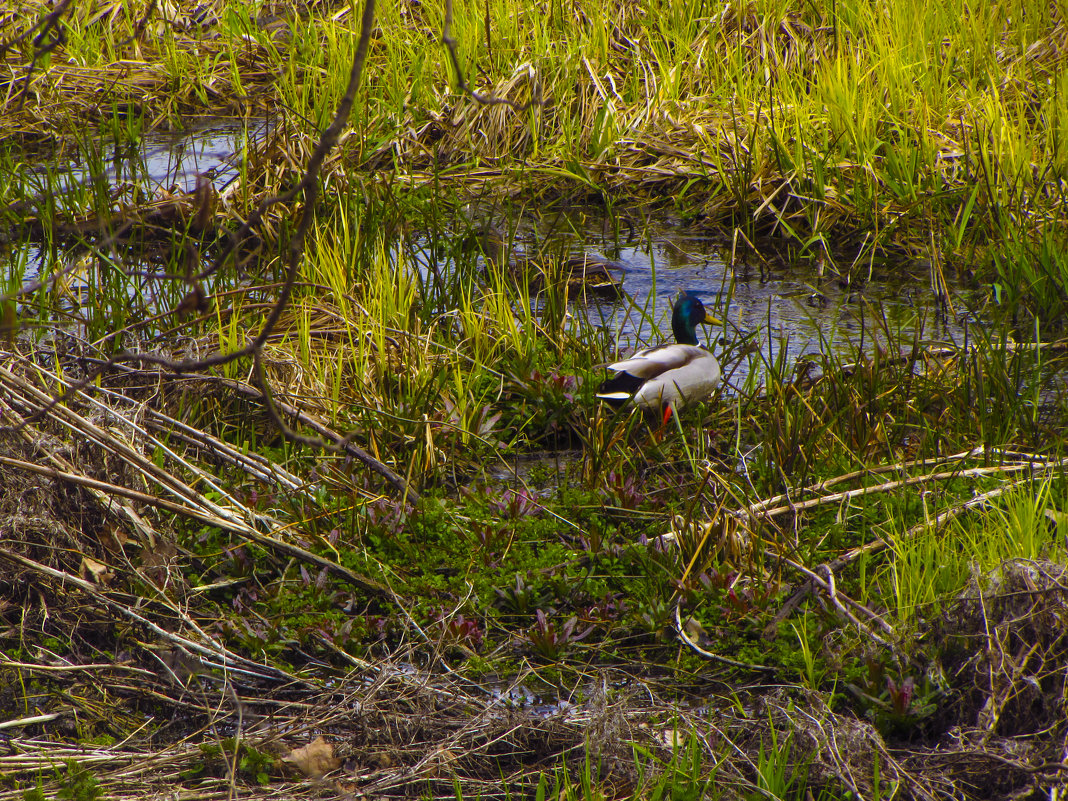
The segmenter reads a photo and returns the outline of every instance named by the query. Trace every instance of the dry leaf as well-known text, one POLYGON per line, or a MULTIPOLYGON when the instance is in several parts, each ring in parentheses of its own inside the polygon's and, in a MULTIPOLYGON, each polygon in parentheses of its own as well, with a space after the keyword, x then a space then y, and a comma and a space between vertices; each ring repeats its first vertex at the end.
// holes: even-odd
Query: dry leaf
POLYGON ((318 778, 338 768, 342 761, 334 756, 332 745, 320 735, 310 743, 304 746, 293 749, 290 753, 283 757, 282 761, 293 765, 310 778, 318 778))
POLYGON ((210 308, 210 304, 202 287, 198 284, 194 284, 193 288, 190 290, 174 309, 174 313, 181 318, 186 318, 195 313, 200 314, 205 312, 210 308))
POLYGON ((123 552, 123 547, 129 542, 129 538, 121 527, 111 525, 105 525, 103 532, 99 535, 99 539, 102 545, 112 554, 119 554, 123 552))
POLYGON ((210 179, 203 175, 199 175, 194 193, 194 200, 196 211, 192 224, 195 231, 206 232, 212 224, 214 220, 217 203, 217 193, 210 179))
POLYGON ((101 585, 108 584, 114 578, 114 574, 109 571, 106 565, 98 561, 87 556, 84 556, 82 561, 80 570, 82 577, 101 585))
POLYGON ((183 687, 189 679, 203 672, 203 667, 198 659, 181 648, 175 647, 162 647, 154 650, 157 656, 183 687))

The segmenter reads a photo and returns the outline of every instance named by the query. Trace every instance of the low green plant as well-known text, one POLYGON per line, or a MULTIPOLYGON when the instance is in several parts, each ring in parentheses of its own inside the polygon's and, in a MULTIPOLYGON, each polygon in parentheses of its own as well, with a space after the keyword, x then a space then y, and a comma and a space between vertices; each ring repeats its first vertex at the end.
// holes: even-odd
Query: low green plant
POLYGON ((759 791, 746 796, 753 801, 770 798, 788 801, 806 798, 807 768, 804 762, 798 763, 791 737, 780 743, 781 733, 776 730, 774 722, 769 719, 769 734, 770 742, 762 741, 756 763, 756 785, 759 791))
POLYGON ((576 643, 588 636, 594 630, 592 626, 581 627, 576 615, 561 622, 551 620, 542 609, 537 609, 534 625, 527 629, 526 636, 532 651, 548 661, 557 661, 576 643))
POLYGON ((92 771, 74 759, 66 760, 63 772, 57 769, 55 775, 56 786, 46 791, 42 778, 38 776, 36 786, 23 792, 22 796, 25 801, 46 801, 46 799, 55 799, 59 801, 94 801, 102 796, 104 789, 92 771))
POLYGON ((857 687, 860 708, 885 736, 899 738, 911 738, 921 732, 924 724, 937 710, 946 697, 946 684, 944 678, 932 669, 920 675, 913 667, 892 667, 886 656, 873 656, 868 657, 859 675, 857 687))
POLYGON ((669 738, 670 759, 665 761, 644 747, 634 746, 635 760, 638 766, 639 774, 637 797, 646 798, 652 801, 696 801, 720 796, 716 782, 719 762, 707 760, 713 755, 707 753, 705 745, 695 731, 686 732, 676 728, 679 722, 673 721, 663 729, 669 738))
POLYGON ((1065 532, 1068 528, 1051 502, 1051 487, 1060 485, 1060 480, 1042 479, 1032 482, 1023 482, 994 500, 984 511, 956 517, 945 529, 932 526, 906 532, 889 531, 883 535, 890 544, 892 556, 875 578, 882 599, 893 599, 892 611, 907 625, 915 621, 917 615, 928 616, 936 611, 941 603, 952 598, 963 589, 976 572, 988 572, 1007 559, 1060 559, 1065 551, 1065 532), (954 547, 946 548, 946 538, 955 543, 954 547))
POLYGON ((966 555, 956 550, 944 548, 944 534, 932 529, 913 534, 889 531, 883 535, 890 545, 892 555, 876 579, 880 597, 885 601, 892 600, 892 610, 902 624, 912 625, 918 617, 935 613, 939 602, 950 597, 963 586, 969 575, 969 561, 966 555))
POLYGON ((232 738, 225 738, 217 742, 205 742, 200 745, 200 750, 203 756, 203 762, 186 772, 188 778, 203 775, 229 775, 232 771, 236 771, 236 777, 262 786, 270 782, 272 774, 277 773, 277 764, 275 758, 243 741, 232 738))
POLYGON ((801 676, 805 686, 812 690, 819 690, 828 671, 822 661, 820 655, 815 652, 813 646, 813 638, 809 631, 809 615, 801 615, 798 622, 791 622, 791 626, 798 641, 798 652, 801 656, 803 668, 801 676))
POLYGON ((959 541, 977 569, 987 572, 1006 560, 1017 558, 1031 560, 1046 559, 1059 562, 1065 555, 1068 520, 1054 502, 1054 487, 1063 487, 1063 481, 1046 478, 1020 483, 999 498, 982 514, 975 518, 958 519, 954 526, 953 536, 959 541))

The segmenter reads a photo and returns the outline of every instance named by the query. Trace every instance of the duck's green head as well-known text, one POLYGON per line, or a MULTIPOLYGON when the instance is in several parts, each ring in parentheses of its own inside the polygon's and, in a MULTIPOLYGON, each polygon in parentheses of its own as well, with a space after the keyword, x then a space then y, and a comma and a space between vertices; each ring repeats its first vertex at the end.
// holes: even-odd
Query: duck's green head
POLYGON ((674 306, 672 317, 672 328, 676 341, 682 344, 697 345, 698 341, 696 330, 698 323, 719 324, 720 320, 707 311, 699 298, 686 292, 682 292, 674 306))

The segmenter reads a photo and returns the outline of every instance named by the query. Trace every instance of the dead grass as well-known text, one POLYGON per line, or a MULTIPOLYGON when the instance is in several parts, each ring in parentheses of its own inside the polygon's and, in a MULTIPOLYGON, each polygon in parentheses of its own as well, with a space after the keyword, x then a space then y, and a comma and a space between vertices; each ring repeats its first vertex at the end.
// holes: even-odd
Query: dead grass
MULTIPOLYGON (((734 6, 676 29, 635 4, 608 4, 603 8, 556 9, 553 23, 567 33, 554 60, 520 47, 512 61, 499 57, 509 20, 491 20, 477 42, 460 42, 461 55, 480 56, 496 66, 477 75, 474 88, 494 103, 450 90, 438 73, 412 89, 423 101, 390 108, 390 70, 402 74, 412 65, 388 62, 416 39, 429 65, 446 60, 418 9, 384 10, 364 118, 335 162, 324 166, 324 185, 341 185, 387 171, 411 186, 440 181, 471 190, 582 195, 601 200, 675 200, 694 218, 743 223, 748 235, 778 234, 805 245, 810 238, 851 239, 861 230, 876 229, 881 247, 920 252, 945 225, 967 225, 966 207, 987 223, 1006 213, 1047 225, 1060 220, 1056 143, 1046 142, 1037 119, 1013 112, 1029 105, 1038 116, 1055 113, 1038 87, 1058 80, 1065 62, 1065 25, 1053 14, 1048 28, 1023 49, 1007 29, 989 53, 979 55, 999 89, 997 109, 962 85, 936 100, 945 109, 909 104, 887 95, 882 111, 869 107, 875 94, 850 72, 867 64, 874 74, 894 71, 876 31, 869 41, 817 14, 734 6), (986 186, 973 210, 968 198, 975 185, 986 186), (717 83, 738 80, 733 97, 717 83), (843 102, 860 104, 836 109, 835 81, 843 102), (918 160, 912 173, 893 159, 918 160)), ((23 48, 9 46, 4 54, 10 93, 0 113, 0 130, 29 139, 62 139, 83 122, 144 113, 146 128, 160 128, 194 112, 288 121, 285 138, 275 140, 271 159, 282 171, 261 163, 253 175, 271 192, 291 181, 315 142, 303 139, 310 111, 282 98, 281 83, 336 91, 314 67, 306 74, 279 75, 311 38, 328 51, 345 41, 353 21, 349 8, 330 12, 295 2, 266 6, 255 20, 235 22, 234 8, 220 0, 193 8, 116 4, 71 8, 67 22, 88 40, 107 30, 120 57, 108 63, 71 64, 60 47, 47 59, 27 59, 23 48)), ((33 2, 7 18, 16 36, 44 11, 33 2)), ((538 27, 520 12, 519 30, 538 27)))
MULTIPOLYGON (((208 589, 191 586, 186 577, 197 561, 174 537, 183 520, 230 532, 233 545, 256 543, 270 563, 296 560, 402 609, 410 602, 305 550, 299 525, 281 525, 217 485, 214 472, 244 471, 263 488, 299 495, 308 491, 308 481, 250 450, 235 450, 194 425, 173 420, 165 411, 185 388, 201 395, 222 383, 137 371, 111 376, 104 387, 77 392, 61 406, 47 404, 59 381, 32 361, 9 351, 0 374, 0 397, 8 432, 0 462, 5 491, 0 502, 0 638, 4 642, 2 702, 11 712, 1 724, 11 732, 0 766, 22 789, 38 782, 51 793, 71 777, 64 761, 74 759, 111 798, 160 797, 180 788, 210 799, 267 781, 260 797, 313 797, 324 793, 398 798, 424 792, 500 798, 533 792, 543 774, 587 778, 618 796, 642 795, 659 780, 681 782, 673 758, 715 773, 715 785, 729 797, 744 796, 766 781, 774 742, 778 769, 807 773, 809 790, 922 799, 1010 796, 1029 786, 1050 786, 1065 775, 1059 755, 1066 742, 1064 616, 1068 593, 1062 566, 1014 561, 974 583, 933 629, 931 645, 946 653, 947 697, 938 721, 913 730, 914 741, 887 744, 869 722, 831 710, 829 697, 794 686, 784 677, 748 686, 721 664, 704 676, 698 703, 678 704, 693 691, 672 679, 622 673, 609 667, 583 669, 569 699, 550 712, 522 700, 538 674, 524 671, 499 685, 475 683, 439 666, 449 662, 414 626, 392 658, 365 663, 322 640, 332 659, 295 667, 280 660, 250 659, 226 646, 220 625, 257 625, 255 608, 229 622, 218 619, 208 589), (315 770, 293 753, 326 732, 315 770)), ((218 588, 256 580, 250 575, 219 574, 218 588)), ((0 798, 22 798, 20 789, 0 792, 0 798)), ((73 359, 65 371, 69 381, 78 370, 73 359)))
MULTIPOLYGON (((1015 796, 1064 780, 1065 733, 1064 572, 1055 565, 1009 563, 952 607, 933 637, 951 655, 946 708, 911 741, 887 745, 870 723, 835 711, 830 698, 802 689, 787 675, 746 687, 744 664, 703 675, 698 697, 678 679, 655 680, 648 669, 578 668, 570 702, 552 711, 502 699, 539 675, 523 670, 500 686, 468 682, 407 612, 412 599, 308 545, 323 488, 359 503, 384 492, 411 493, 395 469, 405 456, 383 444, 389 459, 363 451, 329 425, 331 389, 280 344, 306 310, 317 355, 341 353, 349 315, 328 303, 298 311, 281 305, 247 305, 242 314, 279 313, 253 354, 261 388, 204 373, 191 380, 171 371, 113 366, 97 386, 71 386, 99 363, 97 351, 75 341, 62 353, 9 349, 0 376, 0 408, 7 434, 1 452, 0 639, 4 645, 0 701, 11 713, 0 769, 19 785, 0 794, 12 799, 37 780, 52 793, 66 780, 56 765, 75 757, 116 798, 171 795, 177 788, 206 797, 231 797, 260 780, 240 743, 282 758, 326 731, 325 775, 297 779, 268 760, 261 764, 273 796, 457 794, 503 797, 531 793, 542 775, 560 768, 574 780, 585 772, 612 796, 642 795, 687 741, 699 772, 738 797, 766 791, 770 749, 786 771, 808 770, 810 790, 916 798, 1015 796), (298 566, 359 594, 353 617, 384 608, 399 612, 402 648, 372 664, 350 656, 325 635, 315 655, 287 649, 284 658, 245 653, 224 635, 242 627, 271 628, 254 605, 221 618, 210 594, 258 582, 255 573, 219 571, 206 588, 189 584, 202 559, 182 548, 179 534, 193 529, 219 535, 223 553, 256 546, 272 572, 298 566), (207 426, 176 419, 176 398, 194 395, 219 421, 231 416, 270 424, 261 404, 268 389, 276 396, 279 427, 294 420, 370 470, 303 469, 227 443, 207 426), (217 478, 235 473, 302 509, 293 521, 260 509, 217 478)), ((411 186, 451 178, 466 189, 668 199, 694 188, 694 216, 754 221, 753 231, 806 238, 887 225, 882 246, 925 247, 934 240, 922 205, 894 195, 878 159, 836 158, 833 179, 820 184, 807 169, 828 151, 801 141, 801 162, 785 168, 775 125, 790 108, 774 95, 736 103, 659 84, 668 56, 643 38, 649 11, 620 3, 598 21, 577 6, 565 11, 575 29, 603 23, 611 59, 574 58, 559 66, 536 61, 478 79, 479 89, 524 107, 485 103, 441 89, 435 108, 404 106, 397 117, 372 118, 333 152, 297 125, 279 124, 251 155, 248 181, 220 199, 195 194, 141 199, 107 220, 90 211, 71 222, 73 234, 97 233, 108 248, 131 230, 197 231, 178 276, 198 311, 200 254, 258 206, 257 247, 280 240, 300 201, 266 203, 280 188, 297 186, 309 160, 326 155, 321 178, 325 193, 411 186), (861 184, 886 200, 871 212, 846 195, 861 184), (626 94, 623 83, 639 75, 639 94, 626 94), (389 134, 366 135, 381 123, 389 134)), ((196 107, 297 116, 273 95, 272 45, 283 51, 309 8, 286 7, 280 25, 266 19, 238 56, 218 30, 219 4, 199 7, 205 19, 192 19, 184 7, 151 12, 112 5, 77 7, 69 21, 83 27, 124 24, 137 57, 89 67, 4 49, 8 95, 0 125, 33 141, 62 136, 77 121, 141 113, 158 126, 196 107), (178 85, 151 42, 165 30, 179 51, 203 64, 195 79, 178 85)), ((789 76, 813 76, 846 42, 795 14, 763 19, 749 8, 724 14, 691 42, 673 46, 682 71, 729 50, 774 87, 789 76)), ((967 194, 977 175, 967 155, 992 132, 964 115, 937 121, 929 167, 950 190, 967 194)), ((826 600, 828 617, 883 644, 896 632, 835 588, 834 563, 811 571, 784 553, 766 553, 767 562, 801 572, 808 592, 826 600)), ((841 495, 818 483, 811 499, 771 498, 734 514, 799 520, 804 510, 902 486, 969 477, 955 469, 865 487, 858 473, 841 495)), ((711 547, 737 561, 755 561, 751 530, 725 525, 684 528, 695 558, 711 547)), ((1007 43, 994 54, 1003 67, 1053 75, 1063 62, 1063 25, 1022 56, 1007 43)), ((384 374, 429 355, 429 340, 400 331, 367 362, 384 374)), ((1055 205, 1024 205, 1013 207, 1040 226, 1063 217, 1055 205)), ((1039 160, 1022 163, 1047 189, 1055 180, 1039 160)), ((975 471, 1036 470, 1037 460, 1023 455, 1012 465, 975 471)), ((1004 82, 1005 94, 1028 103, 1026 81, 1004 82)), ((210 351, 204 339, 175 340, 174 350, 210 351)), ((427 36, 420 8, 404 6, 415 31, 427 36)), ((903 140, 928 122, 898 119, 903 140)), ((286 291, 296 285, 298 255, 294 255, 286 291)), ((251 252, 242 266, 270 269, 251 252)), ((843 558, 884 547, 873 540, 843 558)), ((876 433, 859 431, 858 452, 876 433)))

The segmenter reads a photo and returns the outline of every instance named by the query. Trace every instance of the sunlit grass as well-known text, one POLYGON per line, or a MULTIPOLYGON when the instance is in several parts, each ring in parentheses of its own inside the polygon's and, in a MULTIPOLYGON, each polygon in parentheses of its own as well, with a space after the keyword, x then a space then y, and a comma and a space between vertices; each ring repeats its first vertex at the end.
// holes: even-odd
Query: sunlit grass
POLYGON ((1068 531, 1063 507, 1067 498, 1059 493, 1064 489, 1061 481, 1042 480, 1037 482, 1023 484, 1007 494, 982 515, 976 519, 958 523, 953 533, 955 541, 962 542, 965 550, 978 570, 985 572, 1010 559, 1063 561, 1068 531), (1058 487, 1058 497, 1054 496, 1054 486, 1058 487))
MULTIPOLYGON (((891 531, 887 535, 892 555, 875 579, 881 590, 881 597, 894 600, 892 609, 902 623, 913 626, 918 617, 928 618, 937 613, 942 604, 956 598, 976 577, 988 574, 1004 562, 1013 559, 1061 561, 1064 557, 1068 529, 1062 509, 1065 498, 1054 499, 1051 489, 1063 483, 1044 479, 1033 483, 1025 481, 990 503, 989 507, 955 519, 946 527, 932 525, 917 532, 891 531)), ((934 512, 925 505, 925 514, 933 518, 934 512)))
MULTIPOLYGON (((440 42, 444 20, 441 6, 380 5, 378 31, 345 146, 347 168, 329 177, 336 184, 353 181, 352 165, 382 166, 386 153, 392 168, 420 175, 479 166, 520 169, 532 187, 589 192, 611 202, 628 195, 672 198, 682 212, 740 225, 749 236, 779 230, 806 249, 858 228, 868 232, 863 249, 917 252, 943 242, 947 269, 996 270, 1001 292, 1016 292, 1030 311, 1052 319, 1060 312, 1056 291, 1033 273, 1064 281, 1063 270, 1048 271, 1044 245, 1019 247, 1014 258, 996 262, 999 248, 1018 242, 1029 221, 1063 219, 1064 196, 1057 179, 1066 163, 1066 73, 1049 43, 1059 21, 1052 5, 1022 11, 1017 3, 962 0, 933 6, 910 0, 877 7, 861 2, 771 0, 715 16, 701 6, 672 6, 657 12, 592 0, 546 14, 533 7, 457 2, 450 31, 464 76, 480 91, 533 106, 482 106, 459 94, 448 54, 440 42)), ((137 107, 152 125, 192 111, 282 115, 296 129, 324 129, 341 95, 357 35, 357 5, 325 17, 282 6, 268 19, 237 3, 220 3, 206 23, 179 10, 172 19, 138 1, 104 16, 75 11, 63 20, 66 41, 43 63, 32 85, 34 103, 20 106, 6 124, 17 129, 73 129, 66 121, 109 116, 108 109, 137 107), (86 91, 108 85, 108 95, 86 104, 86 91)), ((1065 245, 1062 225, 1045 233, 1056 253, 1065 245)))
MULTIPOLYGON (((1064 74, 1050 39, 1061 23, 1050 9, 956 0, 950 3, 762 0, 744 7, 673 3, 655 9, 600 1, 515 7, 496 1, 457 4, 452 30, 463 75, 480 91, 531 106, 483 105, 462 94, 441 38, 442 6, 404 2, 380 8, 368 69, 340 148, 328 155, 289 303, 260 353, 268 386, 292 429, 331 433, 353 446, 344 454, 282 438, 259 404, 249 358, 177 378, 129 358, 99 380, 99 392, 129 391, 144 414, 165 407, 235 447, 213 469, 263 515, 250 520, 328 560, 312 569, 306 551, 263 553, 227 530, 153 511, 143 517, 183 548, 174 564, 207 590, 188 599, 190 619, 246 611, 264 623, 209 629, 240 652, 308 672, 380 657, 465 679, 528 673, 551 693, 619 668, 674 691, 713 679, 707 659, 742 660, 715 670, 756 697, 793 676, 787 707, 824 695, 837 711, 879 724, 916 685, 924 703, 904 704, 895 725, 918 728, 945 689, 939 681, 916 682, 937 614, 1012 559, 1065 560, 1064 431, 1064 287, 1064 74), (727 364, 743 359, 747 375, 662 427, 632 411, 601 408, 592 395, 615 353, 614 332, 551 278, 555 267, 477 252, 479 217, 504 196, 523 214, 594 201, 616 229, 663 209, 694 230, 720 226, 737 241, 827 260, 812 293, 834 280, 862 294, 876 257, 929 258, 933 286, 941 270, 969 271, 967 341, 944 346, 925 333, 921 310, 863 315, 856 342, 827 337, 802 361, 769 324, 745 333, 729 324, 706 340, 727 364), (286 483, 229 462, 237 451, 263 450, 263 465, 293 471, 286 483), (391 585, 380 597, 334 580, 341 565, 391 585), (402 476, 402 486, 369 468, 376 462, 402 476)), ((47 363, 73 378, 122 348, 191 356, 240 351, 263 329, 285 272, 288 238, 307 196, 269 209, 262 227, 203 282, 205 308, 178 310, 203 271, 257 201, 293 185, 340 99, 355 45, 359 7, 282 7, 268 20, 256 5, 217 4, 207 22, 187 19, 183 7, 152 11, 138 0, 102 17, 80 7, 65 21, 67 42, 38 64, 23 106, 11 101, 0 126, 56 148, 45 158, 0 145, 0 207, 13 230, 32 229, 47 255, 23 316, 42 328, 29 372, 47 363), (219 110, 272 120, 267 143, 241 166, 241 186, 220 200, 212 226, 198 227, 186 194, 168 187, 113 186, 105 177, 118 146, 137 143, 152 127, 219 110), (69 181, 68 160, 88 178, 69 181)), ((639 753, 652 772, 624 792, 656 798, 707 794, 740 754, 706 726, 699 735, 667 730, 669 752, 639 753)), ((807 793, 806 742, 775 731, 754 740, 744 773, 764 797, 807 793)), ((618 790, 569 758, 558 774, 542 774, 537 796, 596 798, 618 790)), ((21 249, 6 281, 16 291, 32 268, 21 249)), ((654 316, 656 287, 648 300, 623 298, 635 317, 654 316)), ((158 474, 136 474, 137 491, 157 491, 158 474)), ((717 697, 699 707, 702 726, 718 716, 717 697)), ((190 460, 212 452, 206 440, 188 441, 190 460)), ((737 269, 716 306, 730 312, 731 280, 745 280, 737 269)), ((606 705, 630 690, 605 683, 606 705)), ((53 553, 100 552, 95 541, 53 553)))

